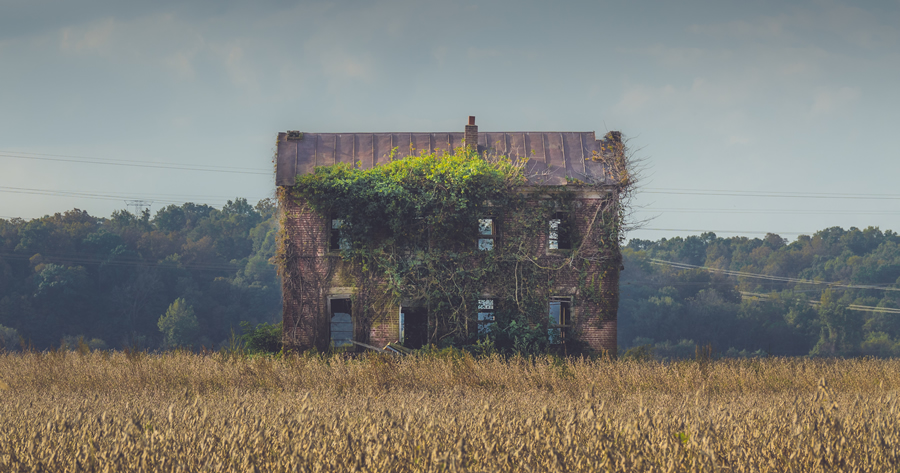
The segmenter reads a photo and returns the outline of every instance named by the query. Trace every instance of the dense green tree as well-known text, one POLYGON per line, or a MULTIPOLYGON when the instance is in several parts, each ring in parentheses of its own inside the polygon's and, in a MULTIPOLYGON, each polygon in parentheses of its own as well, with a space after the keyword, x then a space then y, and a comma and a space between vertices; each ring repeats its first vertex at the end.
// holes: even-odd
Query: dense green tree
POLYGON ((278 222, 274 204, 269 198, 253 206, 239 197, 220 210, 206 205, 189 203, 164 207, 152 219, 148 210, 136 215, 126 211, 115 211, 109 219, 93 217, 78 209, 31 220, 0 220, 0 324, 15 330, 39 350, 82 336, 87 340, 101 339, 111 347, 139 346, 152 349, 160 347, 157 321, 172 300, 182 298, 193 307, 198 321, 206 328, 197 340, 208 347, 223 343, 243 319, 255 323, 276 321, 280 311, 280 282, 269 260, 274 255, 278 222))
POLYGON ((184 299, 178 298, 169 306, 164 315, 160 316, 158 323, 158 327, 163 336, 164 345, 169 348, 180 347, 191 347, 197 339, 199 334, 199 326, 197 318, 191 305, 187 304, 184 299))

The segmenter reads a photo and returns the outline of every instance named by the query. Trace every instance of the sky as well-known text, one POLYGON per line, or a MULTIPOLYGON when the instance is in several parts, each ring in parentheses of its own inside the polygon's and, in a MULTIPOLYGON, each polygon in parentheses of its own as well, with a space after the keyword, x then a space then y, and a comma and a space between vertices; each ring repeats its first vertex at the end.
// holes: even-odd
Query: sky
POLYGON ((252 203, 274 195, 273 154, 278 131, 333 132, 460 132, 473 114, 481 131, 622 131, 642 169, 640 186, 632 201, 633 221, 642 223, 627 238, 660 239, 712 231, 721 236, 761 237, 770 231, 790 240, 831 226, 900 230, 900 25, 900 1, 623 2, 470 1, 156 1, 152 2, 0 0, 0 218, 33 218, 77 208, 103 218, 135 201, 145 201, 152 214, 164 206, 188 201, 221 207, 227 200, 244 197, 252 203))

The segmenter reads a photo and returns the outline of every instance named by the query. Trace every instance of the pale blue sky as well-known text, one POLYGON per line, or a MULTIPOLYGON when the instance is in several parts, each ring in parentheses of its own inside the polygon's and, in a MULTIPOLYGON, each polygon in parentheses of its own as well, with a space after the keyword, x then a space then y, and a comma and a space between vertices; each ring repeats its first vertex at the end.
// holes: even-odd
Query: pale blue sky
POLYGON ((396 131, 462 131, 467 115, 475 115, 482 131, 623 131, 646 162, 643 192, 636 197, 639 218, 656 217, 630 236, 651 239, 713 230, 722 236, 776 232, 790 238, 831 226, 877 226, 900 231, 900 142, 896 130, 900 122, 900 0, 858 3, 834 1, 772 2, 454 2, 448 1, 212 2, 158 2, 128 6, 112 0, 69 2, 0 0, 0 218, 31 218, 76 207, 102 217, 124 207, 126 198, 152 200, 152 212, 171 202, 196 201, 219 206, 238 195, 254 201, 274 194, 271 160, 276 132, 291 129, 313 132, 396 131), (131 167, 129 163, 169 163, 202 170, 131 167), (697 190, 719 190, 712 195, 688 194, 697 190))

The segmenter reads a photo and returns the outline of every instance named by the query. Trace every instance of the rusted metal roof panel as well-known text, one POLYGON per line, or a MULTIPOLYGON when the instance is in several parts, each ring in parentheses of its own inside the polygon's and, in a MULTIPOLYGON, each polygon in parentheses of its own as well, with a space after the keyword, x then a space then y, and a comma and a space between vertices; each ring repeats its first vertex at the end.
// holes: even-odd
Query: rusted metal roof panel
POLYGON ((418 155, 421 153, 429 153, 433 152, 432 141, 432 134, 428 133, 418 133, 413 135, 412 144, 412 149, 414 154, 418 155))
POLYGON ((548 179, 543 182, 547 185, 564 185, 566 182, 566 158, 564 144, 562 138, 562 133, 545 133, 545 142, 547 145, 549 174, 548 179))
POLYGON ((335 154, 336 144, 336 135, 331 133, 326 134, 321 134, 317 135, 317 140, 315 158, 315 162, 316 166, 328 166, 336 164, 335 154))
POLYGON ((336 136, 336 162, 343 163, 353 166, 355 166, 356 158, 356 146, 357 136, 354 134, 341 134, 336 136))
MULTIPOLYGON (((312 139, 306 139, 295 141, 289 141, 289 143, 295 144, 296 161, 295 165, 296 175, 312 173, 316 163, 308 158, 315 153, 315 145, 317 141, 317 137, 312 137, 312 139)), ((290 179, 292 184, 294 181, 295 176, 290 179)), ((281 161, 279 156, 279 165, 281 161)))
MULTIPOLYGON (((372 159, 373 166, 382 165, 390 161, 388 157, 391 151, 393 140, 392 135, 388 134, 373 134, 372 136, 374 145, 372 152, 373 152, 372 159)), ((364 167, 364 169, 368 169, 371 167, 364 167)))
MULTIPOLYGON (((276 178, 276 184, 280 186, 293 185, 297 175, 313 172, 315 167, 346 163, 366 170, 390 162, 390 153, 396 148, 395 159, 427 152, 449 152, 464 144, 464 132, 424 133, 294 133, 279 133, 276 178)), ((594 132, 480 132, 478 136, 478 151, 494 155, 505 155, 514 159, 527 158, 526 171, 535 185, 565 185, 569 179, 606 183, 610 177, 608 168, 595 156, 607 156, 614 148, 608 136, 598 141, 594 132)))
POLYGON ((527 158, 531 156, 529 150, 526 146, 526 133, 508 133, 509 145, 509 150, 508 155, 513 159, 527 158))
POLYGON ((297 141, 287 141, 286 138, 287 133, 278 133, 278 139, 276 169, 276 183, 278 186, 293 185, 294 181, 296 175, 301 174, 296 170, 297 150, 297 141))

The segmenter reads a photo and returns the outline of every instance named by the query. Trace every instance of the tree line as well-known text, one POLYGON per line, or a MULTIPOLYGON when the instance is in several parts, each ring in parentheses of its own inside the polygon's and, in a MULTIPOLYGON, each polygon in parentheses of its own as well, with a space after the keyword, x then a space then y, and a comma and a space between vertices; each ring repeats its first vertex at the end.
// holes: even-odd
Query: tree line
MULTIPOLYGON (((44 349, 83 342, 94 348, 123 348, 162 349, 175 346, 218 348, 258 323, 277 323, 281 316, 281 283, 271 259, 275 255, 279 221, 275 202, 267 198, 253 205, 240 197, 220 209, 201 204, 169 205, 152 214, 116 211, 107 219, 77 209, 26 221, 0 219, 0 349, 15 350, 23 346, 44 349)), ((708 345, 725 356, 782 355, 859 356, 899 356, 900 348, 900 235, 890 230, 831 227, 791 242, 773 233, 761 238, 734 237, 722 238, 712 233, 652 241, 632 238, 622 249, 625 271, 621 273, 618 319, 620 353, 631 351, 667 358, 693 356, 697 345, 708 345)))
POLYGON ((137 215, 124 210, 114 211, 109 218, 96 217, 78 209, 26 221, 21 219, 0 220, 0 346, 10 350, 25 345, 39 350, 82 342, 94 348, 126 348, 155 349, 175 346, 216 348, 240 331, 240 322, 277 322, 281 312, 281 284, 269 259, 275 254, 278 224, 274 200, 266 199, 252 205, 240 197, 219 209, 203 204, 168 205, 152 215, 146 210, 137 215))
POLYGON ((900 356, 900 247, 900 235, 889 230, 830 227, 810 236, 802 235, 792 242, 771 233, 762 238, 733 237, 721 238, 712 233, 654 241, 633 239, 623 249, 625 270, 620 280, 619 333, 620 347, 650 351, 661 358, 693 356, 697 345, 708 345, 721 354, 735 356, 761 355, 878 356, 900 356))

